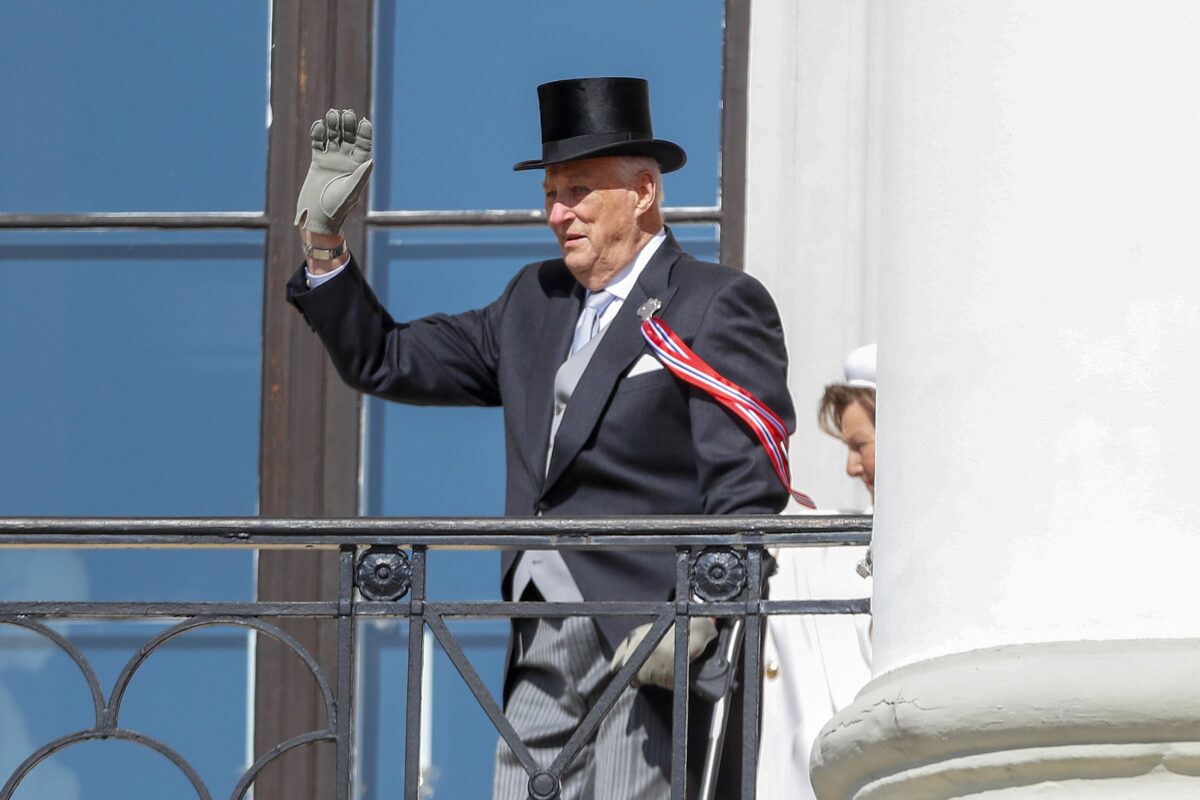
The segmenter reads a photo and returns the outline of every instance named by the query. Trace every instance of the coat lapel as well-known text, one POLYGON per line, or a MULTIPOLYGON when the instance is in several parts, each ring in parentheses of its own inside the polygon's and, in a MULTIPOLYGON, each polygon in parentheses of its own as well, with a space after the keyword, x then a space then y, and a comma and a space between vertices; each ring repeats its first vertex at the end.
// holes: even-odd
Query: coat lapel
MULTIPOLYGON (((552 458, 543 488, 543 496, 558 480, 592 433, 619 380, 646 347, 636 310, 649 298, 658 298, 664 310, 676 290, 668 286, 671 267, 680 256, 682 251, 669 231, 666 239, 647 265, 603 337, 571 397, 558 430, 552 458)), ((551 371, 550 384, 558 367, 557 363, 551 371)), ((552 402, 548 400, 547 408, 552 412, 552 402)))
POLYGON ((547 294, 548 306, 536 339, 529 342, 525 352, 529 359, 526 414, 530 434, 523 439, 529 443, 529 469, 539 476, 544 474, 553 406, 554 382, 558 368, 567 357, 575 325, 582 305, 583 289, 561 262, 548 262, 543 285, 547 294), (561 269, 551 271, 547 268, 552 263, 557 263, 561 269))

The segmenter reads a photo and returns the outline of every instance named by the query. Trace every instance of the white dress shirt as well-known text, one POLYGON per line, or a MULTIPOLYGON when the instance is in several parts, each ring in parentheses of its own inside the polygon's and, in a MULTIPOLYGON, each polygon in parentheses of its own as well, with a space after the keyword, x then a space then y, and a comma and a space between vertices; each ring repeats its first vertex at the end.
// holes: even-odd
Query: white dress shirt
POLYGON ((628 297, 643 270, 665 240, 666 234, 665 229, 661 229, 638 253, 632 262, 620 271, 604 289, 614 297, 600 317, 601 329, 605 328, 616 316, 624 302, 628 297))

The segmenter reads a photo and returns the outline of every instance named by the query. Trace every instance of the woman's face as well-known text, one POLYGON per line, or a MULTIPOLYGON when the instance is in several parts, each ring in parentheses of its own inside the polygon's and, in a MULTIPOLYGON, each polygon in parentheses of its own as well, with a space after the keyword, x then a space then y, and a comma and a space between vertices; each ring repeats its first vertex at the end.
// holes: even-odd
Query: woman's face
POLYGON ((849 476, 863 481, 874 500, 875 465, 875 426, 867 410, 859 402, 852 402, 843 412, 840 422, 843 440, 848 449, 846 472, 849 476))

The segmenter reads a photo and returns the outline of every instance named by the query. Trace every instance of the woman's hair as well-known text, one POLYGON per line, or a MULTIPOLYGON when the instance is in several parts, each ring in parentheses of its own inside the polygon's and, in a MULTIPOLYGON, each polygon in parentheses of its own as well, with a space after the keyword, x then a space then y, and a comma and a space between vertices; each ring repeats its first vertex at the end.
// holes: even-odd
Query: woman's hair
POLYGON ((826 386, 818 408, 818 422, 821 429, 829 435, 840 438, 842 434, 841 421, 843 413, 853 403, 857 402, 867 411, 874 425, 876 410, 876 393, 874 388, 848 385, 841 383, 834 383, 826 386))

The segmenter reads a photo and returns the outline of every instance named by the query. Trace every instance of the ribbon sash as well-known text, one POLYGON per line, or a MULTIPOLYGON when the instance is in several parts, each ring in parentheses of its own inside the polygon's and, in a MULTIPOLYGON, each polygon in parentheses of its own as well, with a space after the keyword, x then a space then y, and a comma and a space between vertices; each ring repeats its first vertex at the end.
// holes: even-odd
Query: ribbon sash
POLYGON ((755 433, 766 453, 780 481, 790 494, 802 505, 815 510, 816 504, 809 496, 791 487, 790 466, 788 455, 789 433, 779 416, 755 397, 752 393, 723 377, 685 344, 665 322, 655 316, 646 316, 641 325, 641 332, 654 353, 669 371, 683 381, 702 390, 740 419, 755 433))

